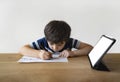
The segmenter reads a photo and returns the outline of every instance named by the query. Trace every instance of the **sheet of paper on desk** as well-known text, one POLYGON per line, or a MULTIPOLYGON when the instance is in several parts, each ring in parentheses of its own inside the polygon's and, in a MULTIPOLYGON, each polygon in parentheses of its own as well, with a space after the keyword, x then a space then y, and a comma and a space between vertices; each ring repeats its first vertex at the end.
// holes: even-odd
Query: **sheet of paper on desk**
POLYGON ((26 56, 24 56, 20 59, 16 62, 19 62, 23 63, 34 62, 68 62, 68 59, 66 58, 57 57, 60 55, 53 55, 53 58, 49 60, 43 60, 39 58, 30 57, 26 56))

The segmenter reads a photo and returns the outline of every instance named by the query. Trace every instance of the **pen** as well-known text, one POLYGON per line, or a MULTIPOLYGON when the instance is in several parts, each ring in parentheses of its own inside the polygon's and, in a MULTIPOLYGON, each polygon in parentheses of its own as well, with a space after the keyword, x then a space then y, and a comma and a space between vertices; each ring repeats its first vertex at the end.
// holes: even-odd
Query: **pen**
POLYGON ((46 60, 50 60, 54 57, 52 57, 52 52, 51 54, 44 46, 40 45, 40 49, 44 50, 48 52, 49 52, 49 53, 51 56, 49 59, 46 60))

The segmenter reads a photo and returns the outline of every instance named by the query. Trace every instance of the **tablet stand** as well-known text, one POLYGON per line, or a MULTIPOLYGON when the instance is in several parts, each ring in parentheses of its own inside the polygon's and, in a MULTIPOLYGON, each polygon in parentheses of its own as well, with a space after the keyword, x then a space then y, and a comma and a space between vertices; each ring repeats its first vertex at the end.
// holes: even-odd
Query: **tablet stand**
POLYGON ((104 71, 110 71, 107 67, 102 60, 98 62, 93 68, 97 70, 104 71))

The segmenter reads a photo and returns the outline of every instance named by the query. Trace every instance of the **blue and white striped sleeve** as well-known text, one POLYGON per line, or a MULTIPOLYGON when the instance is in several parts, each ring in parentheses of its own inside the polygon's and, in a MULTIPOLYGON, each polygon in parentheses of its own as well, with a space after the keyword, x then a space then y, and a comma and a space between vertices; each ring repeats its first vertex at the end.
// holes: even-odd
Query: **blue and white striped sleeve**
POLYGON ((76 40, 78 39, 73 39, 72 43, 72 47, 78 49, 80 45, 80 41, 76 40))
POLYGON ((33 48, 39 50, 40 48, 39 43, 38 45, 38 41, 34 41, 36 42, 33 42, 29 45, 33 48))

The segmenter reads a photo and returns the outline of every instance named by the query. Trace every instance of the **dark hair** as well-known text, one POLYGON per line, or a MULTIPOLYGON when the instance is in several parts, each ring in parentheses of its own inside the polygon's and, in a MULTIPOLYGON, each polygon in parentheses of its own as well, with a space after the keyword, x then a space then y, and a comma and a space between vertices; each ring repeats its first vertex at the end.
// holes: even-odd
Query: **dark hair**
POLYGON ((58 43, 64 41, 66 41, 70 38, 71 30, 70 26, 64 21, 52 20, 54 21, 51 21, 45 26, 44 33, 47 40, 53 43, 58 43))

